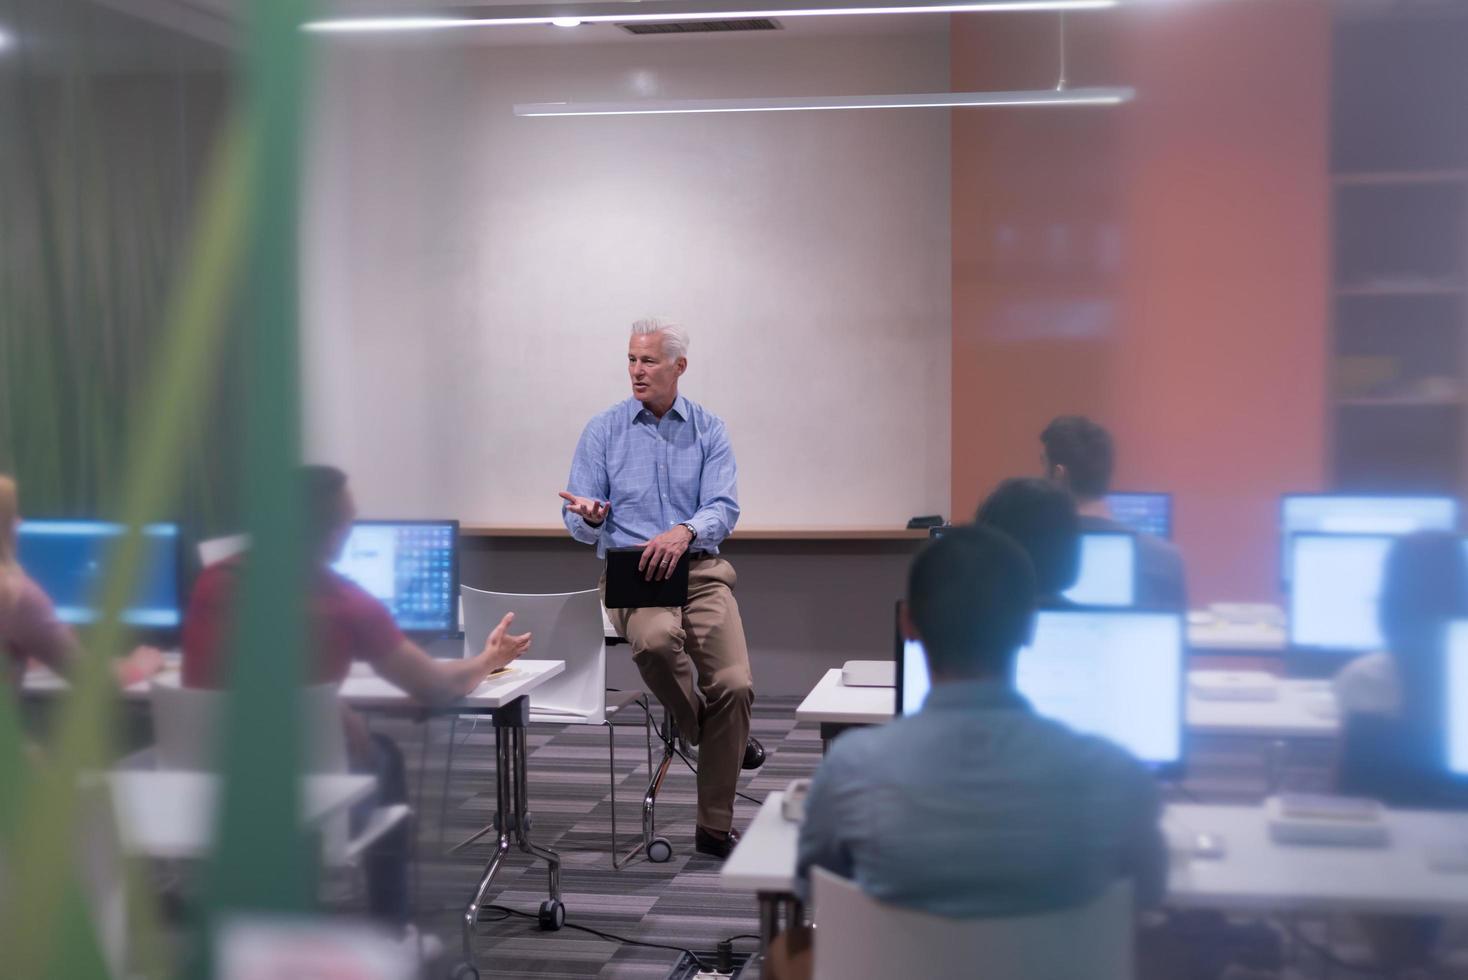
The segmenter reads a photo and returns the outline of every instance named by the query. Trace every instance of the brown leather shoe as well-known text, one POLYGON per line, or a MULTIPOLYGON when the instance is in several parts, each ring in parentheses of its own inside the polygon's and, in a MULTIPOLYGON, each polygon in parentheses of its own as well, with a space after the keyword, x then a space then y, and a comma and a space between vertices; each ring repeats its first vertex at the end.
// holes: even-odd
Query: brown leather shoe
POLYGON ((725 860, 740 840, 740 836, 737 831, 731 829, 727 834, 723 834, 705 829, 701 826, 696 826, 694 844, 697 852, 725 860))

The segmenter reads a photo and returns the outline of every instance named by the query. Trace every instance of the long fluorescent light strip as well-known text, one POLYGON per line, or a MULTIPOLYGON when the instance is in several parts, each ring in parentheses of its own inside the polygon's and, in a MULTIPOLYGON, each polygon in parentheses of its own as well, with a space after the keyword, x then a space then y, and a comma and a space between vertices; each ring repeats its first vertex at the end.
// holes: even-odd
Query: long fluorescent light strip
POLYGON ((1130 100, 1135 95, 1132 88, 1098 88, 1062 90, 913 94, 874 96, 685 100, 650 100, 643 102, 571 103, 543 103, 514 105, 514 115, 526 117, 545 117, 748 112, 896 108, 937 108, 1039 105, 1117 105, 1130 100))
POLYGON ((658 22, 822 16, 880 15, 889 14, 1003 12, 1105 9, 1116 6, 1119 0, 1004 0, 993 3, 928 4, 904 6, 730 10, 718 9, 654 13, 582 13, 569 8, 552 15, 467 18, 430 17, 390 17, 333 18, 308 22, 303 28, 310 32, 335 33, 421 31, 472 27, 550 25, 557 19, 574 18, 584 23, 615 23, 658 22))

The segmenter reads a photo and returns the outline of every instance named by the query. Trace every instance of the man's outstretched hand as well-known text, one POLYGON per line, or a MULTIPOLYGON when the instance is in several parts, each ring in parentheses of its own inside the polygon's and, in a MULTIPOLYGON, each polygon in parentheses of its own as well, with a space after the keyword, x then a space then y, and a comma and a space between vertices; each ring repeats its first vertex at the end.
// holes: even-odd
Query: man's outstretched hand
POLYGON ((559 495, 567 504, 567 509, 581 517, 588 524, 592 526, 598 526, 603 523, 610 512, 610 503, 590 498, 576 496, 563 490, 559 495))

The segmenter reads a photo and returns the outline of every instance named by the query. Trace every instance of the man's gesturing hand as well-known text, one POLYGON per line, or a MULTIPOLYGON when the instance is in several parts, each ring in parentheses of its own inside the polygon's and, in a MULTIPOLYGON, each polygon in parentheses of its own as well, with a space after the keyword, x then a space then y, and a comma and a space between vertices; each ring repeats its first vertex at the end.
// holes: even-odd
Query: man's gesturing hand
POLYGON ((644 544, 639 564, 639 571, 643 572, 647 581, 662 581, 670 576, 677 562, 687 550, 693 536, 686 526, 679 524, 644 544))
POLYGON ((610 511, 610 503, 600 501, 590 498, 581 497, 562 491, 558 495, 567 502, 567 509, 581 517, 588 525, 597 526, 604 522, 610 511))

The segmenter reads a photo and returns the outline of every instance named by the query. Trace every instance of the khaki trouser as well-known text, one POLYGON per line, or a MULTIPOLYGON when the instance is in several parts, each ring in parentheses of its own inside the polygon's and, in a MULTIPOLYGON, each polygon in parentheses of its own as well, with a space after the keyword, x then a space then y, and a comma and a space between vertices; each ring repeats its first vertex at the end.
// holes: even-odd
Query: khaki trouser
POLYGON ((684 606, 607 610, 613 623, 632 648, 633 657, 648 688, 671 713, 682 735, 699 747, 697 824, 709 830, 725 833, 732 828, 734 799, 750 727, 753 690, 746 640, 733 590, 737 577, 731 564, 723 558, 706 556, 691 559, 688 603, 684 606))

